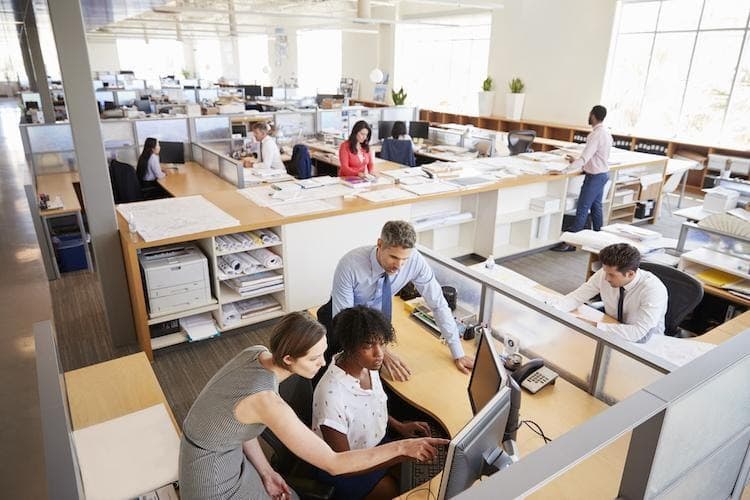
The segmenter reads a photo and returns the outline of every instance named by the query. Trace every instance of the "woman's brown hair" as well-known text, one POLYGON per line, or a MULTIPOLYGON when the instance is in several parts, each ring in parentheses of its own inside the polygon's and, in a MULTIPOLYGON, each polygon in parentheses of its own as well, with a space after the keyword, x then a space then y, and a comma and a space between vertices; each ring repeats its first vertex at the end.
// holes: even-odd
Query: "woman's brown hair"
POLYGON ((270 348, 274 362, 277 366, 284 367, 284 357, 289 356, 293 358, 299 358, 303 356, 326 335, 325 327, 308 315, 298 312, 293 312, 283 317, 276 325, 273 330, 270 342, 270 348))

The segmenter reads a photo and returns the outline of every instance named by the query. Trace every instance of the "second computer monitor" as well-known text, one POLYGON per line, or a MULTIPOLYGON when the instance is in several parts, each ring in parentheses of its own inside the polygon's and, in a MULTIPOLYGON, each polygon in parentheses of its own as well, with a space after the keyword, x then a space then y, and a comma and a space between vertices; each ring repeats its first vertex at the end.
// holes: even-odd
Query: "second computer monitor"
POLYGON ((159 155, 161 163, 185 163, 184 154, 184 146, 182 142, 176 142, 160 141, 159 144, 161 148, 159 155))
POLYGON ((391 137, 394 121, 378 121, 378 135, 379 141, 391 137))
POLYGON ((491 333, 485 333, 480 338, 468 387, 469 398, 474 416, 494 397, 501 388, 507 386, 507 373, 499 357, 491 333))
POLYGON ((437 500, 445 500, 456 496, 472 486, 486 471, 487 464, 492 464, 504 453, 501 445, 511 408, 511 396, 509 387, 502 387, 484 406, 450 443, 440 484, 437 500))
POLYGON ((409 135, 413 138, 421 138, 427 140, 429 137, 429 122, 425 121, 409 121, 409 135))

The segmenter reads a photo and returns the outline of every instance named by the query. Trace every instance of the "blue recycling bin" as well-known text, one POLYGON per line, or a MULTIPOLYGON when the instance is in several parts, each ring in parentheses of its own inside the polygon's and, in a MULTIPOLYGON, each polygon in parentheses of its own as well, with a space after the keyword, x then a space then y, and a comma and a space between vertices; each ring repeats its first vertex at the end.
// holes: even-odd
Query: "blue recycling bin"
POLYGON ((76 233, 74 234, 66 234, 53 237, 53 243, 56 253, 58 265, 61 272, 69 272, 87 269, 85 242, 81 234, 76 233))

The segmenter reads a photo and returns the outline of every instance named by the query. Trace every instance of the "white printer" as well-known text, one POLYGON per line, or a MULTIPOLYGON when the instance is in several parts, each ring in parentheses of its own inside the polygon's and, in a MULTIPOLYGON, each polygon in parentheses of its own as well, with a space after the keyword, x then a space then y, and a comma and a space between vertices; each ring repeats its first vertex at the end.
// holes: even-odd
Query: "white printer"
POLYGON ((151 248, 142 251, 139 257, 142 276, 145 284, 150 314, 153 317, 202 306, 212 302, 208 269, 207 258, 195 244, 185 244, 151 248))

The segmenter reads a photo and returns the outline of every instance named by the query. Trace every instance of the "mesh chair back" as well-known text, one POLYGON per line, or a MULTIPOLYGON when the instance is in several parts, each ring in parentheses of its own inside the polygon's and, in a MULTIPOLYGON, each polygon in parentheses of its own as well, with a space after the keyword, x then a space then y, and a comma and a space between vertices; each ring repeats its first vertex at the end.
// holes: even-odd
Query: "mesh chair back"
POLYGON ((510 155, 513 156, 522 153, 531 151, 531 145, 536 137, 536 132, 533 130, 520 130, 518 131, 513 131, 508 133, 508 146, 510 151, 510 155))
POLYGON ((702 284, 695 278, 686 273, 669 266, 654 263, 642 262, 640 268, 652 273, 660 279, 667 289, 668 295, 668 305, 665 317, 665 335, 674 336, 679 335, 679 325, 685 318, 701 301, 704 293, 702 284))

